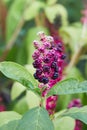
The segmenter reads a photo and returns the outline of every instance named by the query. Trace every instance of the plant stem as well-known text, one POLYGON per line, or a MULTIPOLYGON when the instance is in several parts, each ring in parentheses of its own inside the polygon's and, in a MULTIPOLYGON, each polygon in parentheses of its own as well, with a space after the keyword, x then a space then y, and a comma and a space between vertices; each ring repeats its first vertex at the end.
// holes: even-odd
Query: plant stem
POLYGON ((15 40, 17 37, 20 31, 24 24, 24 20, 23 17, 22 17, 19 23, 16 28, 14 33, 13 34, 11 38, 7 44, 5 50, 2 55, 2 57, 0 57, 0 61, 6 60, 5 59, 6 57, 9 52, 9 51, 13 46, 15 42, 15 40))
POLYGON ((40 107, 44 106, 43 105, 43 98, 41 96, 40 107))
POLYGON ((37 27, 42 25, 41 24, 39 13, 35 18, 35 23, 37 27))
POLYGON ((80 47, 79 48, 74 54, 72 57, 70 62, 68 66, 67 67, 68 71, 69 70, 75 65, 78 63, 81 53, 83 49, 84 48, 80 47))
POLYGON ((25 23, 23 16, 20 21, 19 22, 19 23, 16 28, 14 33, 13 34, 13 35, 7 44, 6 49, 6 50, 10 50, 12 47, 15 41, 15 40, 17 37, 20 31, 24 24, 24 21, 25 23))

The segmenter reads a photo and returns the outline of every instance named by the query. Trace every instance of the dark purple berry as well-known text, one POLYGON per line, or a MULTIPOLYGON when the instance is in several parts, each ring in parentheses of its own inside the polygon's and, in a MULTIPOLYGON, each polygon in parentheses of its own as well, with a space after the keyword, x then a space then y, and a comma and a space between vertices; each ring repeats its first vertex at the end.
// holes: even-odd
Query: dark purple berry
POLYGON ((40 53, 44 53, 44 48, 41 48, 40 46, 39 51, 40 53))
POLYGON ((52 62, 51 67, 52 68, 56 68, 57 64, 57 62, 52 62))
POLYGON ((46 65, 44 65, 43 68, 43 72, 49 72, 50 67, 46 65))
POLYGON ((58 43, 57 47, 61 48, 62 47, 62 43, 58 43))
POLYGON ((42 78, 40 77, 39 76, 38 80, 41 84, 42 81, 42 78))
POLYGON ((40 67, 40 62, 37 60, 36 59, 33 63, 34 68, 36 68, 40 67))
POLYGON ((42 74, 42 70, 41 69, 37 69, 36 72, 37 75, 41 75, 42 74))
POLYGON ((55 72, 58 72, 59 69, 57 65, 54 69, 55 72))
POLYGON ((47 57, 42 60, 46 63, 49 63, 50 61, 51 60, 47 57))
POLYGON ((48 77, 44 77, 46 76, 42 77, 42 83, 47 84, 49 81, 48 77))
POLYGON ((49 47, 50 50, 54 48, 55 46, 53 42, 50 48, 49 47))
POLYGON ((37 68, 37 65, 34 61, 33 63, 33 67, 36 68, 37 68))
POLYGON ((59 75, 57 74, 59 73, 55 72, 54 73, 52 77, 52 79, 57 79, 59 75))
POLYGON ((33 75, 35 79, 38 79, 38 77, 36 73, 33 74, 35 75, 33 75))
POLYGON ((61 59, 65 60, 64 59, 66 58, 66 55, 64 53, 61 57, 61 59))
POLYGON ((58 56, 56 56, 58 55, 54 56, 54 61, 57 61, 58 60, 58 56))
POLYGON ((40 41, 44 41, 44 38, 41 38, 40 41))
POLYGON ((58 47, 55 49, 60 52, 64 51, 61 49, 63 48, 58 47))

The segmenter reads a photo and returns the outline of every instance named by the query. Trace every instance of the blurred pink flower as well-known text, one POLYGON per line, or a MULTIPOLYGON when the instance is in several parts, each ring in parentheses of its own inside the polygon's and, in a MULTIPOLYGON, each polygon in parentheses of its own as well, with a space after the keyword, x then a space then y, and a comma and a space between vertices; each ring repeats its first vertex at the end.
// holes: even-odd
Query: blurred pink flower
POLYGON ((0 112, 5 111, 6 111, 6 109, 5 105, 0 105, 0 112))
POLYGON ((81 21, 83 24, 87 24, 87 8, 83 10, 82 13, 84 15, 81 19, 81 21))

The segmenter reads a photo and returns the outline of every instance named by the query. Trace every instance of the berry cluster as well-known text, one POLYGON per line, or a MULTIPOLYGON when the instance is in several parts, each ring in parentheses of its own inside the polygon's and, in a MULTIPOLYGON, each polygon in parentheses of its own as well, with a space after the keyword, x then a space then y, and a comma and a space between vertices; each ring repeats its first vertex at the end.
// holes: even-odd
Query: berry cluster
POLYGON ((58 98, 58 96, 54 95, 55 96, 51 96, 47 98, 46 103, 46 108, 49 113, 49 115, 54 114, 57 102, 58 98))
MULTIPOLYGON (((45 88, 43 89, 42 96, 44 97, 53 86, 54 85, 59 81, 61 80, 62 76, 63 65, 65 57, 66 57, 64 53, 63 54, 64 50, 63 45, 61 41, 57 39, 50 36, 45 35, 44 32, 40 32, 38 33, 39 37, 39 41, 36 40, 33 42, 36 49, 32 56, 34 61, 33 64, 34 68, 36 68, 36 72, 34 74, 35 79, 36 79, 40 82, 39 87, 39 88, 43 88, 45 85, 45 88)), ((51 96, 53 97, 48 99, 47 98, 46 109, 50 111, 50 107, 51 106, 47 104, 51 104, 52 109, 53 111, 53 105, 55 109, 56 103, 55 97, 56 97, 57 100, 57 96, 51 96), (54 106, 53 104, 54 101, 54 106)), ((52 112, 48 112, 50 113, 52 112)))
POLYGON ((40 41, 36 41, 35 39, 34 44, 34 45, 36 49, 33 55, 32 56, 34 60, 33 65, 35 69, 36 67, 36 72, 34 74, 35 79, 37 79, 40 83, 47 84, 51 87, 52 86, 57 82, 59 81, 61 77, 63 64, 63 60, 65 59, 65 55, 63 53, 63 47, 61 42, 56 42, 55 38, 54 40, 53 37, 49 36, 46 36, 43 32, 39 32, 40 41))

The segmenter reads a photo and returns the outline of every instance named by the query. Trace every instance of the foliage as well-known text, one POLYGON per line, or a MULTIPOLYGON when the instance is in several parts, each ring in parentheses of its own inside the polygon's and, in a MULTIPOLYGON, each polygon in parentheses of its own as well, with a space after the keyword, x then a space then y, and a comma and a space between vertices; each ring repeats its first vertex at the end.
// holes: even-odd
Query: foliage
MULTIPOLYGON (((50 129, 54 130, 54 128, 52 122, 51 122, 47 112, 46 111, 43 107, 35 107, 37 108, 33 108, 28 111, 30 112, 25 113, 21 120, 16 121, 17 125, 16 125, 15 129, 21 130, 25 128, 27 130, 30 128, 32 130, 36 129, 40 130, 44 129, 45 130, 47 129, 52 130, 50 129)), ((86 81, 84 81, 81 83, 80 84, 77 80, 73 79, 67 79, 69 80, 62 81, 57 85, 56 85, 52 88, 48 94, 48 95, 51 94, 49 95, 57 94, 55 95, 64 94, 69 94, 67 93, 71 94, 76 92, 81 93, 86 92, 87 85, 86 81), (64 88, 65 86, 65 90, 64 88), (73 88, 74 86, 74 90, 73 88)), ((24 68, 20 65, 10 62, 1 62, 0 65, 0 71, 8 77, 10 77, 12 79, 16 80, 16 78, 18 78, 20 79, 20 75, 22 76, 22 74, 25 69, 26 68, 24 68), (11 70, 15 70, 15 71, 12 72, 12 76, 7 75, 11 73, 11 71, 6 71, 10 69, 11 67, 11 70), (21 68, 23 68, 19 76, 18 71, 19 70, 21 70, 21 68), (15 75, 17 73, 16 77, 15 79, 15 75), (17 70, 15 69, 19 69, 18 70, 17 70), (3 68, 2 66, 3 64, 3 68)), ((73 108, 69 110, 63 112, 56 117, 64 118, 61 116, 69 116, 75 119, 78 119, 82 121, 87 124, 86 114, 87 112, 87 106, 85 106, 81 108, 73 108)), ((8 124, 2 125, 0 129, 2 130, 4 129, 8 129, 8 125, 9 126, 11 130, 14 127, 15 121, 16 120, 12 121, 13 119, 12 117, 10 122, 8 118, 8 124)), ((22 80, 26 82, 25 83, 23 82, 20 83, 22 84, 27 88, 26 83, 27 85, 27 80, 25 80, 25 78, 27 75, 27 73, 25 73, 25 74, 22 78, 22 80)), ((7 115, 4 112, 5 116, 7 115)), ((31 90, 34 88, 30 88, 31 90)), ((36 92, 38 95, 37 91, 36 92)), ((17 81, 19 81, 20 82, 20 80, 17 81)), ((7 119, 6 120, 7 122, 7 119)))
POLYGON ((0 30, 1 34, 0 39, 0 95, 0 106, 5 105, 7 111, 0 113, 0 130, 13 130, 11 129, 18 130, 27 130, 29 129, 34 130, 38 129, 39 130, 74 130, 75 126, 75 119, 81 120, 84 124, 83 125, 83 130, 87 130, 87 121, 86 117, 87 113, 87 57, 87 25, 83 25, 85 24, 80 21, 82 15, 81 14, 83 7, 83 2, 79 0, 78 1, 72 0, 33 0, 35 1, 29 0, 0 0, 0 30), (64 80, 59 82, 55 85, 53 87, 49 92, 46 97, 47 98, 53 95, 58 95, 58 101, 55 115, 49 116, 44 107, 46 104, 46 99, 41 97, 41 92, 38 86, 38 82, 34 79, 33 75, 35 71, 31 64, 33 63, 32 54, 34 52, 34 48, 32 43, 35 38, 36 40, 36 33, 43 30, 46 34, 58 37, 60 37, 64 43, 65 47, 66 59, 65 67, 63 75, 64 80), (79 108, 75 108, 67 109, 68 103, 75 98, 80 98, 83 107, 79 108), (75 3, 78 2, 79 4, 75 3))

